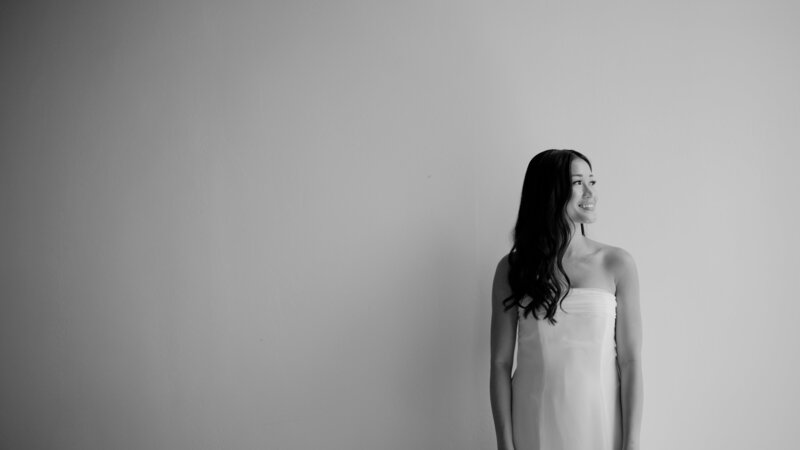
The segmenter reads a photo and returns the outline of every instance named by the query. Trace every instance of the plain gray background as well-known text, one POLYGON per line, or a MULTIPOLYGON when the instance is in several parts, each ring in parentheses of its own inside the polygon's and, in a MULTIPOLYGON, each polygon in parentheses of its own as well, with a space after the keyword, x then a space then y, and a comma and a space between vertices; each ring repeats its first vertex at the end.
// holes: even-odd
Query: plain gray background
POLYGON ((496 263, 509 248, 525 167, 533 155, 546 148, 574 148, 591 158, 598 181, 598 222, 586 228, 591 238, 629 250, 639 265, 643 319, 645 395, 642 449, 796 449, 800 330, 796 278, 800 99, 799 7, 796 2, 732 1, 597 2, 471 1, 153 1, 90 1, 4 2, 0 10, 0 362, 0 446, 4 449, 491 449, 495 441, 488 398, 490 289, 496 263))

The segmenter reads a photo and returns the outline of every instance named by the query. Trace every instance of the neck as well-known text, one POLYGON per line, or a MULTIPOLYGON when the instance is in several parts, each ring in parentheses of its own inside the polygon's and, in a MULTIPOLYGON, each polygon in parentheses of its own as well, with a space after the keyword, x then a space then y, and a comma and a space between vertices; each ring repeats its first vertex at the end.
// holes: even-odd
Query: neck
POLYGON ((581 234, 581 229, 580 224, 573 224, 571 235, 564 257, 569 258, 578 257, 587 254, 589 251, 589 246, 588 239, 581 234))

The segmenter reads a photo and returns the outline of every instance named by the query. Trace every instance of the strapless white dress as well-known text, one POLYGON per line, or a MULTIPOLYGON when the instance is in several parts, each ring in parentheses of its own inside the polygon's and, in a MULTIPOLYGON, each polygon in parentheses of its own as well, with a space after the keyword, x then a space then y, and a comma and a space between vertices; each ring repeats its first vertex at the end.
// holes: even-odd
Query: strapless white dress
POLYGON ((537 320, 531 315, 523 319, 522 308, 518 307, 519 314, 516 368, 512 376, 512 430, 516 450, 622 450, 622 429, 619 372, 616 357, 615 325, 616 319, 616 295, 604 290, 593 288, 572 288, 563 301, 564 311, 558 309, 555 318, 558 322, 554 325, 543 319, 537 320))

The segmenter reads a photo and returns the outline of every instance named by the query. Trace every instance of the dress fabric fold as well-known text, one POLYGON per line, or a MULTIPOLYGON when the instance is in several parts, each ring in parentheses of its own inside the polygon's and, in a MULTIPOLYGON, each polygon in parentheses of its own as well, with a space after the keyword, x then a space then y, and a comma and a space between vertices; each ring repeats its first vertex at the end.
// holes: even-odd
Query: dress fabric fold
POLYGON ((571 288, 555 314, 556 324, 551 324, 539 313, 539 321, 531 315, 523 319, 523 307, 518 307, 519 313, 516 368, 512 376, 512 429, 516 450, 622 450, 622 431, 620 389, 615 336, 617 296, 603 289, 587 288, 571 288))

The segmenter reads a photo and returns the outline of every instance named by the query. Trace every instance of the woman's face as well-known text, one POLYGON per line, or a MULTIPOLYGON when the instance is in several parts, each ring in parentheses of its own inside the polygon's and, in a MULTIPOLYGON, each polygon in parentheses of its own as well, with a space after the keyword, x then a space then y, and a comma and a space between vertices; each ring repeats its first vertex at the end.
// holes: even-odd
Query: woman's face
POLYGON ((573 223, 593 223, 596 218, 595 207, 598 197, 595 188, 596 182, 589 166, 582 158, 575 158, 571 163, 571 171, 572 193, 571 197, 566 206, 566 213, 573 223))

